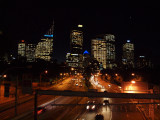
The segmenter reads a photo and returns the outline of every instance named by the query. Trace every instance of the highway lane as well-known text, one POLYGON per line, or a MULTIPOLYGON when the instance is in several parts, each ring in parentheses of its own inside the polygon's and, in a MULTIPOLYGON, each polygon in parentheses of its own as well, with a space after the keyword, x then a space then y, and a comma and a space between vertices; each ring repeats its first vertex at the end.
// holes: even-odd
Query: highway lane
MULTIPOLYGON (((22 114, 23 113, 27 113, 28 111, 32 111, 34 106, 34 101, 33 99, 23 104, 19 105, 18 105, 17 109, 18 111, 18 115, 22 114)), ((59 84, 55 85, 49 89, 58 90, 71 90, 73 85, 69 83, 71 80, 71 78, 69 78, 65 80, 62 82, 62 85, 59 84)), ((0 113, 0 119, 9 119, 14 117, 14 110, 16 109, 12 108, 10 109, 9 109, 0 113)), ((38 99, 38 105, 40 105, 46 102, 55 98, 54 96, 46 95, 42 95, 44 96, 39 96, 38 99)))
MULTIPOLYGON (((131 105, 118 105, 102 106, 100 107, 96 110, 91 112, 91 111, 86 110, 86 106, 53 106, 49 105, 48 107, 47 105, 47 111, 39 115, 38 114, 38 119, 41 120, 49 120, 47 119, 54 120, 76 120, 78 119, 83 120, 81 119, 88 120, 93 120, 97 113, 100 113, 104 115, 105 120, 134 120, 143 120, 142 115, 137 109, 135 105, 129 106, 131 105)), ((90 100, 89 98, 75 97, 68 97, 60 96, 62 97, 57 97, 55 101, 54 100, 53 98, 52 103, 61 104, 74 104, 78 102, 80 104, 86 104, 88 100, 90 100)), ((129 99, 120 99, 104 98, 97 98, 93 100, 96 100, 98 104, 99 103, 103 103, 103 99, 107 99, 111 102, 109 103, 120 103, 131 102, 131 100, 129 99)), ((75 83, 77 82, 73 81, 69 81, 65 83, 65 85, 69 86, 69 88, 67 89, 72 90, 82 91, 85 89, 82 87, 76 86, 75 83)), ((29 115, 22 119, 25 120, 33 119, 33 113, 30 113, 29 115)), ((111 88, 106 88, 109 90, 113 92, 114 90, 114 88, 110 89, 111 88)), ((60 88, 61 89, 62 89, 64 84, 60 88)), ((115 87, 117 91, 117 86, 115 86, 115 87)), ((100 87, 99 90, 102 90, 100 87)), ((107 84, 109 84, 108 82, 107 84)))
MULTIPOLYGON (((95 117, 97 113, 100 113, 104 115, 105 120, 126 120, 130 120, 134 119, 141 120, 143 119, 141 113, 140 114, 138 110, 137 112, 137 109, 135 105, 131 106, 126 106, 118 105, 120 106, 115 105, 111 105, 109 106, 102 106, 97 109, 94 111, 90 111, 86 110, 86 106, 69 106, 55 107, 50 110, 51 111, 46 111, 46 112, 40 115, 39 114, 39 119, 42 120, 48 120, 46 119, 55 120, 76 120, 78 119, 83 120, 81 119, 88 120, 94 120, 95 117)), ((125 99, 118 99, 102 98, 93 98, 93 100, 97 101, 97 103, 103 103, 103 101, 104 99, 108 99, 111 103, 121 103, 128 102, 131 100, 125 99)), ((67 99, 67 97, 63 97, 64 101, 60 101, 57 103, 61 103, 66 102, 69 104, 73 104, 78 99, 71 97, 69 98, 71 99, 67 99)), ((87 98, 80 98, 79 96, 78 103, 85 104, 86 104, 87 101, 92 99, 87 98)), ((78 88, 77 86, 78 90, 80 90, 79 87, 78 88)), ((76 89, 75 87, 74 89, 76 89)))
MULTIPOLYGON (((84 107, 84 106, 79 107, 75 106, 55 106, 51 104, 78 104, 76 103, 84 104, 88 98, 74 97, 68 97, 60 96, 58 97, 54 100, 51 101, 53 102, 46 107, 47 110, 43 113, 39 115, 38 114, 38 118, 39 120, 43 119, 41 120, 47 119, 45 120, 50 119, 59 120, 63 119, 63 120, 67 119, 65 120, 71 119, 71 120, 76 116, 73 116, 79 114, 79 112, 83 111, 84 107)), ((69 90, 80 91, 84 91, 84 87, 82 86, 83 87, 78 86, 80 85, 76 86, 77 81, 71 81, 67 83, 70 84, 69 90)), ((23 118, 23 120, 32 119, 33 119, 33 114, 31 113, 25 118, 23 118)), ((81 82, 80 84, 82 84, 81 82)))
MULTIPOLYGON (((142 115, 137 109, 135 105, 110 105, 108 106, 103 106, 98 109, 98 111, 90 112, 85 112, 85 114, 84 114, 79 118, 81 119, 90 120, 94 120, 95 117, 97 113, 103 114, 104 118, 104 120, 136 120, 134 119, 138 120, 142 120, 143 119, 142 115)), ((93 80, 92 82, 94 83, 92 83, 94 87, 100 91, 102 91, 104 89, 110 92, 118 92, 118 90, 120 91, 116 85, 108 86, 110 83, 106 83, 98 79, 96 79, 97 84, 96 82, 95 84, 93 80), (103 86, 103 89, 100 87, 103 86)), ((98 98, 101 102, 102 104, 103 102, 103 101, 107 99, 111 103, 124 103, 131 102, 131 100, 129 99, 120 99, 122 98, 117 99, 109 98, 98 98)))

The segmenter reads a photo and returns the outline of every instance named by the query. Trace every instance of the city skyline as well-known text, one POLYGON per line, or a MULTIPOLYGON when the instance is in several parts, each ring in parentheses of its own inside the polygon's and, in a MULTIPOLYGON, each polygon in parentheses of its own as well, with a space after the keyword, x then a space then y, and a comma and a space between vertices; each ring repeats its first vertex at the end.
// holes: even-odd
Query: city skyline
POLYGON ((53 8, 51 12, 45 14, 39 14, 40 11, 44 13, 50 9, 44 10, 40 9, 36 10, 32 9, 30 10, 26 10, 22 9, 22 11, 17 11, 21 8, 16 7, 18 8, 11 11, 11 9, 7 10, 3 14, 3 19, 1 23, 3 23, 1 29, 1 34, 5 40, 4 43, 5 44, 9 42, 12 43, 5 47, 1 46, 1 51, 9 51, 11 52, 16 50, 17 45, 18 41, 23 39, 31 43, 39 43, 41 36, 45 34, 45 33, 52 23, 54 18, 55 24, 55 31, 53 39, 54 39, 53 54, 54 59, 56 59, 61 62, 65 61, 65 56, 68 51, 69 53, 70 33, 72 28, 78 24, 83 24, 84 28, 84 47, 83 51, 88 50, 90 53, 91 39, 95 38, 96 35, 103 34, 111 34, 115 35, 116 39, 116 44, 118 51, 118 56, 122 56, 122 46, 128 39, 135 44, 135 55, 142 55, 146 56, 146 52, 152 58, 154 63, 158 63, 160 56, 158 50, 158 44, 154 44, 157 42, 158 36, 159 31, 157 31, 158 17, 155 16, 156 12, 156 8, 149 12, 150 9, 144 8, 131 8, 126 12, 124 8, 119 11, 107 8, 95 9, 91 8, 89 11, 85 8, 53 8), (13 17, 13 22, 12 24, 8 18, 13 17), (105 14, 107 10, 110 10, 110 13, 105 14), (9 25, 4 24, 9 22, 9 25), (137 10, 139 13, 135 14, 137 10), (53 11, 52 15, 49 14, 53 11), (21 16, 20 13, 24 13, 21 16), (150 18, 146 17, 150 15, 150 18), (23 20, 19 20, 20 17, 23 20), (12 16, 15 15, 15 17, 12 16))

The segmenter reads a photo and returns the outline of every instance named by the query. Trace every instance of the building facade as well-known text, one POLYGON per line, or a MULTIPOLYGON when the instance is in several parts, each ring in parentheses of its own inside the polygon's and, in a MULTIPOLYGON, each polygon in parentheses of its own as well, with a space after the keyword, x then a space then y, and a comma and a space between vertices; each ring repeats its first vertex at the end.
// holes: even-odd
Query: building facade
POLYGON ((136 68, 141 69, 149 68, 153 68, 153 65, 150 59, 147 59, 146 56, 138 56, 138 58, 136 62, 136 68))
POLYGON ((127 40, 127 43, 123 44, 123 52, 122 61, 123 65, 124 65, 128 68, 134 68, 134 44, 129 41, 131 40, 127 40))
POLYGON ((27 44, 26 49, 26 54, 27 62, 35 62, 35 55, 36 45, 34 44, 27 44))
POLYGON ((21 40, 18 44, 18 58, 22 57, 26 57, 26 44, 24 40, 21 40))
POLYGON ((67 53, 66 57, 66 61, 68 64, 68 66, 79 69, 82 69, 83 65, 83 56, 82 52, 83 42, 83 33, 81 29, 83 26, 84 25, 78 25, 78 28, 76 30, 72 30, 70 36, 70 40, 71 38, 70 43, 70 53, 67 53))
POLYGON ((111 34, 106 34, 105 33, 104 38, 106 42, 106 53, 107 51, 106 56, 106 68, 108 69, 112 69, 118 66, 116 64, 116 60, 115 45, 115 36, 111 34))
POLYGON ((104 66, 102 67, 106 69, 106 62, 107 64, 106 59, 107 54, 106 41, 104 39, 96 38, 97 39, 92 39, 91 44, 91 53, 93 57, 94 58, 100 63, 104 66))
POLYGON ((96 39, 92 39, 91 44, 91 53, 94 58, 101 64, 102 64, 103 68, 106 69, 114 69, 112 68, 116 67, 115 58, 115 36, 111 34, 106 34, 104 35, 99 35, 96 39))
POLYGON ((53 24, 46 34, 42 37, 40 42, 37 44, 35 52, 35 57, 36 59, 40 59, 45 61, 52 62, 53 58, 53 32, 54 24, 53 24))

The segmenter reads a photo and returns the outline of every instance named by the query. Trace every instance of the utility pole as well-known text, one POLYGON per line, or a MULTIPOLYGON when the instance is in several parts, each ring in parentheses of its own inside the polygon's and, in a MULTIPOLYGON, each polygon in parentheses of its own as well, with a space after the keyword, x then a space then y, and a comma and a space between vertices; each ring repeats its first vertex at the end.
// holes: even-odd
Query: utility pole
POLYGON ((19 80, 18 76, 17 74, 17 76, 15 88, 15 116, 17 116, 17 109, 18 97, 17 93, 18 89, 17 91, 18 87, 18 78, 19 80))
MULTIPOLYGON (((155 100, 151 99, 151 103, 150 105, 149 103, 149 118, 150 116, 151 120, 154 120, 154 112, 155 104, 153 104, 152 103, 154 103, 154 101, 155 100)), ((150 89, 151 94, 153 94, 153 89, 150 89)))
POLYGON ((35 90, 35 94, 34 103, 34 120, 37 120, 37 90, 35 90))

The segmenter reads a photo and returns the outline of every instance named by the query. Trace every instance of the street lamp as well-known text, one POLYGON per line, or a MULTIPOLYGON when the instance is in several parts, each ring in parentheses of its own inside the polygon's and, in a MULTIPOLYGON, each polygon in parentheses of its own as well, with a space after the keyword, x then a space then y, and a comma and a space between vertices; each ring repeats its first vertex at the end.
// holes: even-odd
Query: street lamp
POLYGON ((135 76, 135 73, 130 74, 133 76, 135 76))
POLYGON ((133 80, 130 82, 133 84, 135 84, 135 81, 133 80))
POLYGON ((49 72, 46 70, 40 73, 40 87, 41 85, 42 74, 45 74, 43 73, 47 74, 49 72))
POLYGON ((46 75, 48 72, 46 69, 45 71, 46 75))
POLYGON ((6 78, 8 76, 5 74, 4 73, 3 78, 6 78))

